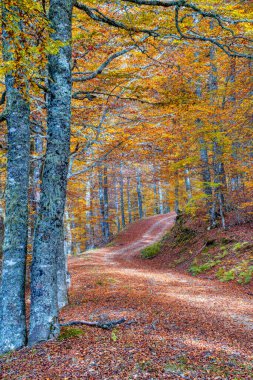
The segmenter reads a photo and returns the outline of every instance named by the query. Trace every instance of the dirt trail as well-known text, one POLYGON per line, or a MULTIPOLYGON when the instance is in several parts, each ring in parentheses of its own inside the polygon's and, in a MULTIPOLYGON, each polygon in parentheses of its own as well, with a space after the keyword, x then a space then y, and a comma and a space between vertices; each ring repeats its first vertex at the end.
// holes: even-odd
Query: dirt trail
POLYGON ((253 326, 252 297, 244 293, 243 289, 238 286, 197 278, 171 270, 163 270, 152 261, 141 259, 139 253, 142 248, 160 239, 173 224, 175 219, 174 213, 144 219, 133 224, 120 234, 112 246, 87 252, 80 256, 69 260, 69 266, 72 276, 72 285, 70 291, 70 303, 61 313, 61 321, 81 320, 117 319, 123 317, 136 323, 121 325, 112 332, 83 327, 83 336, 41 345, 35 350, 24 349, 5 361, 3 367, 4 379, 66 379, 108 380, 143 379, 153 380, 166 379, 217 379, 244 379, 253 380, 253 326))
MULTIPOLYGON (((252 297, 245 294, 240 288, 214 281, 200 279, 174 271, 163 271, 154 267, 151 260, 146 260, 140 259, 140 250, 149 245, 159 240, 173 225, 176 217, 174 213, 170 213, 145 219, 133 224, 120 234, 114 246, 95 250, 91 255, 91 259, 94 264, 104 267, 104 265, 111 274, 120 274, 140 280, 144 279, 152 283, 152 289, 158 295, 162 295, 169 303, 171 299, 181 300, 195 308, 199 308, 201 312, 210 313, 210 318, 222 318, 231 320, 237 323, 246 330, 253 330, 253 312, 252 297)), ((77 262, 73 259, 72 263, 77 262)))

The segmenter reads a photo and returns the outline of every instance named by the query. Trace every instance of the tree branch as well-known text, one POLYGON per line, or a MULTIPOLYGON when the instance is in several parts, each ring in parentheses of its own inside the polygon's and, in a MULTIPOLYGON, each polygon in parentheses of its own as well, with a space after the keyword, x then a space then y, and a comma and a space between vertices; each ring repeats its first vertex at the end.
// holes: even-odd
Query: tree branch
POLYGON ((116 326, 120 324, 122 324, 126 322, 126 318, 122 318, 118 320, 100 321, 96 322, 84 321, 73 321, 61 324, 59 325, 62 327, 74 326, 81 325, 85 325, 93 327, 95 327, 103 329, 110 330, 116 326))
POLYGON ((154 37, 158 37, 159 35, 156 29, 152 30, 146 29, 142 29, 131 26, 128 26, 121 22, 111 18, 105 15, 97 9, 95 8, 91 8, 84 4, 79 2, 80 1, 74 1, 74 6, 80 10, 84 11, 87 15, 95 21, 101 22, 117 28, 122 29, 126 31, 137 33, 142 33, 147 34, 154 37))
POLYGON ((95 91, 78 91, 74 93, 73 93, 72 97, 75 99, 80 100, 87 99, 90 101, 96 99, 96 95, 106 96, 109 97, 113 97, 117 98, 121 100, 125 100, 134 101, 144 104, 155 105, 164 105, 167 103, 161 102, 150 102, 146 100, 140 99, 136 97, 122 97, 118 95, 110 93, 107 93, 95 91))
POLYGON ((77 176, 81 174, 83 174, 89 171, 93 168, 98 165, 105 160, 106 157, 109 156, 112 151, 116 149, 124 143, 124 141, 122 141, 117 144, 117 145, 113 147, 106 153, 96 161, 92 164, 88 166, 83 169, 73 173, 69 173, 68 178, 69 179, 73 177, 77 176))
MULTIPOLYGON (((180 8, 179 6, 176 6, 175 11, 175 22, 177 30, 179 34, 183 39, 187 39, 190 40, 208 42, 216 46, 226 53, 228 56, 233 57, 238 57, 242 58, 253 59, 253 56, 251 55, 246 54, 238 52, 232 49, 226 44, 224 44, 220 42, 213 38, 199 35, 195 35, 193 36, 184 34, 180 26, 179 14, 180 8)), ((215 18, 217 17, 212 16, 215 18)))
MULTIPOLYGON (((176 12, 183 8, 191 9, 196 14, 198 14, 205 18, 211 18, 217 21, 219 25, 222 29, 230 32, 236 38, 232 29, 225 25, 225 23, 232 25, 235 25, 241 23, 253 23, 253 20, 249 19, 235 19, 223 16, 213 11, 205 11, 194 4, 183 0, 168 1, 164 0, 122 0, 125 2, 135 4, 141 6, 156 6, 166 8, 176 7, 176 12)), ((83 4, 76 0, 74 4, 76 8, 82 10, 95 21, 106 23, 109 25, 131 32, 140 33, 144 33, 156 37, 163 37, 158 33, 157 29, 152 30, 146 29, 140 29, 132 26, 128 26, 121 22, 107 16, 97 9, 88 7, 89 6, 83 4)), ((180 22, 177 18, 176 23, 176 27, 179 34, 182 38, 189 40, 197 40, 210 43, 215 45, 222 50, 228 55, 232 57, 236 57, 252 59, 253 55, 238 52, 232 49, 228 44, 219 42, 218 39, 199 35, 195 36, 185 35, 180 28, 180 22)))
POLYGON ((135 45, 130 47, 116 53, 115 53, 108 57, 108 59, 104 62, 101 65, 98 69, 89 75, 80 77, 78 78, 73 78, 73 82, 82 82, 87 81, 93 79, 103 72, 104 69, 115 59, 123 55, 136 48, 136 46, 135 45))

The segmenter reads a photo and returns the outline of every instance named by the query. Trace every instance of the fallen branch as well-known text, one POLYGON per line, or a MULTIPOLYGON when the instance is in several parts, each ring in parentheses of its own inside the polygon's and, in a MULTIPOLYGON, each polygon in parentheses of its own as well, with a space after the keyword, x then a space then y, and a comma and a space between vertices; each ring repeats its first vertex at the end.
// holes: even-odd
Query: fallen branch
POLYGON ((71 321, 66 323, 60 324, 60 327, 65 327, 81 325, 85 325, 104 329, 109 330, 120 324, 122 324, 126 322, 126 318, 122 318, 118 320, 104 321, 93 322, 85 321, 71 321))

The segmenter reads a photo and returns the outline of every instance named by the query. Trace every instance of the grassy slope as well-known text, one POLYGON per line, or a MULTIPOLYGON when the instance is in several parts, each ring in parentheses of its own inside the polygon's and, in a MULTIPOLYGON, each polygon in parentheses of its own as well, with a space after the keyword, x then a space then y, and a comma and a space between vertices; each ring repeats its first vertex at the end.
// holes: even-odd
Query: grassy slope
POLYGON ((217 278, 221 281, 236 281, 241 284, 252 286, 253 270, 253 243, 252 224, 248 223, 231 227, 226 231, 219 229, 208 230, 207 225, 201 221, 201 218, 192 219, 188 218, 181 218, 167 235, 162 240, 156 247, 149 247, 141 252, 143 258, 148 258, 152 258, 156 263, 164 268, 176 268, 188 272, 193 275, 197 275, 211 279, 217 278), (149 252, 153 254, 149 257, 149 252))

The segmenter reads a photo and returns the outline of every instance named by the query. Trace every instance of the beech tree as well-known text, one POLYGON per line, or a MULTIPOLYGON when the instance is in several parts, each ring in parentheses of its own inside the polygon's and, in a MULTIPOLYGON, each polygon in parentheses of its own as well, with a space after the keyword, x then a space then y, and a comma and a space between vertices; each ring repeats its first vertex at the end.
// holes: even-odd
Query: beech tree
POLYGON ((65 258, 63 246, 63 222, 66 193, 70 139, 71 99, 71 90, 72 86, 71 75, 71 50, 72 0, 50 0, 49 17, 53 30, 52 39, 62 44, 57 53, 49 55, 48 62, 48 71, 47 128, 48 140, 42 182, 40 207, 38 213, 34 237, 34 245, 31 275, 31 303, 29 345, 35 344, 40 341, 47 340, 57 335, 59 330, 58 321, 58 311, 66 302, 63 296, 59 297, 62 303, 58 305, 57 292, 66 292, 65 270, 57 270, 57 263, 65 267, 65 258), (61 277, 61 281, 57 281, 57 272, 61 277))
MULTIPOLYGON (((0 315, 0 352, 5 352, 20 348, 26 344, 25 292, 25 280, 27 245, 28 229, 28 198, 29 176, 30 136, 30 126, 29 122, 30 112, 30 108, 27 99, 28 94, 26 87, 19 86, 20 76, 22 76, 22 71, 15 74, 9 71, 5 77, 6 99, 6 106, 5 110, 1 116, 2 120, 6 120, 8 129, 8 152, 7 179, 5 196, 6 208, 5 229, 3 249, 3 258, 1 284, 0 315)), ((9 62, 13 61, 16 47, 11 34, 11 27, 16 27, 18 35, 16 37, 22 45, 21 35, 22 21, 22 13, 20 9, 16 7, 9 8, 7 2, 2 2, 2 40, 3 58, 5 62, 9 62)))

